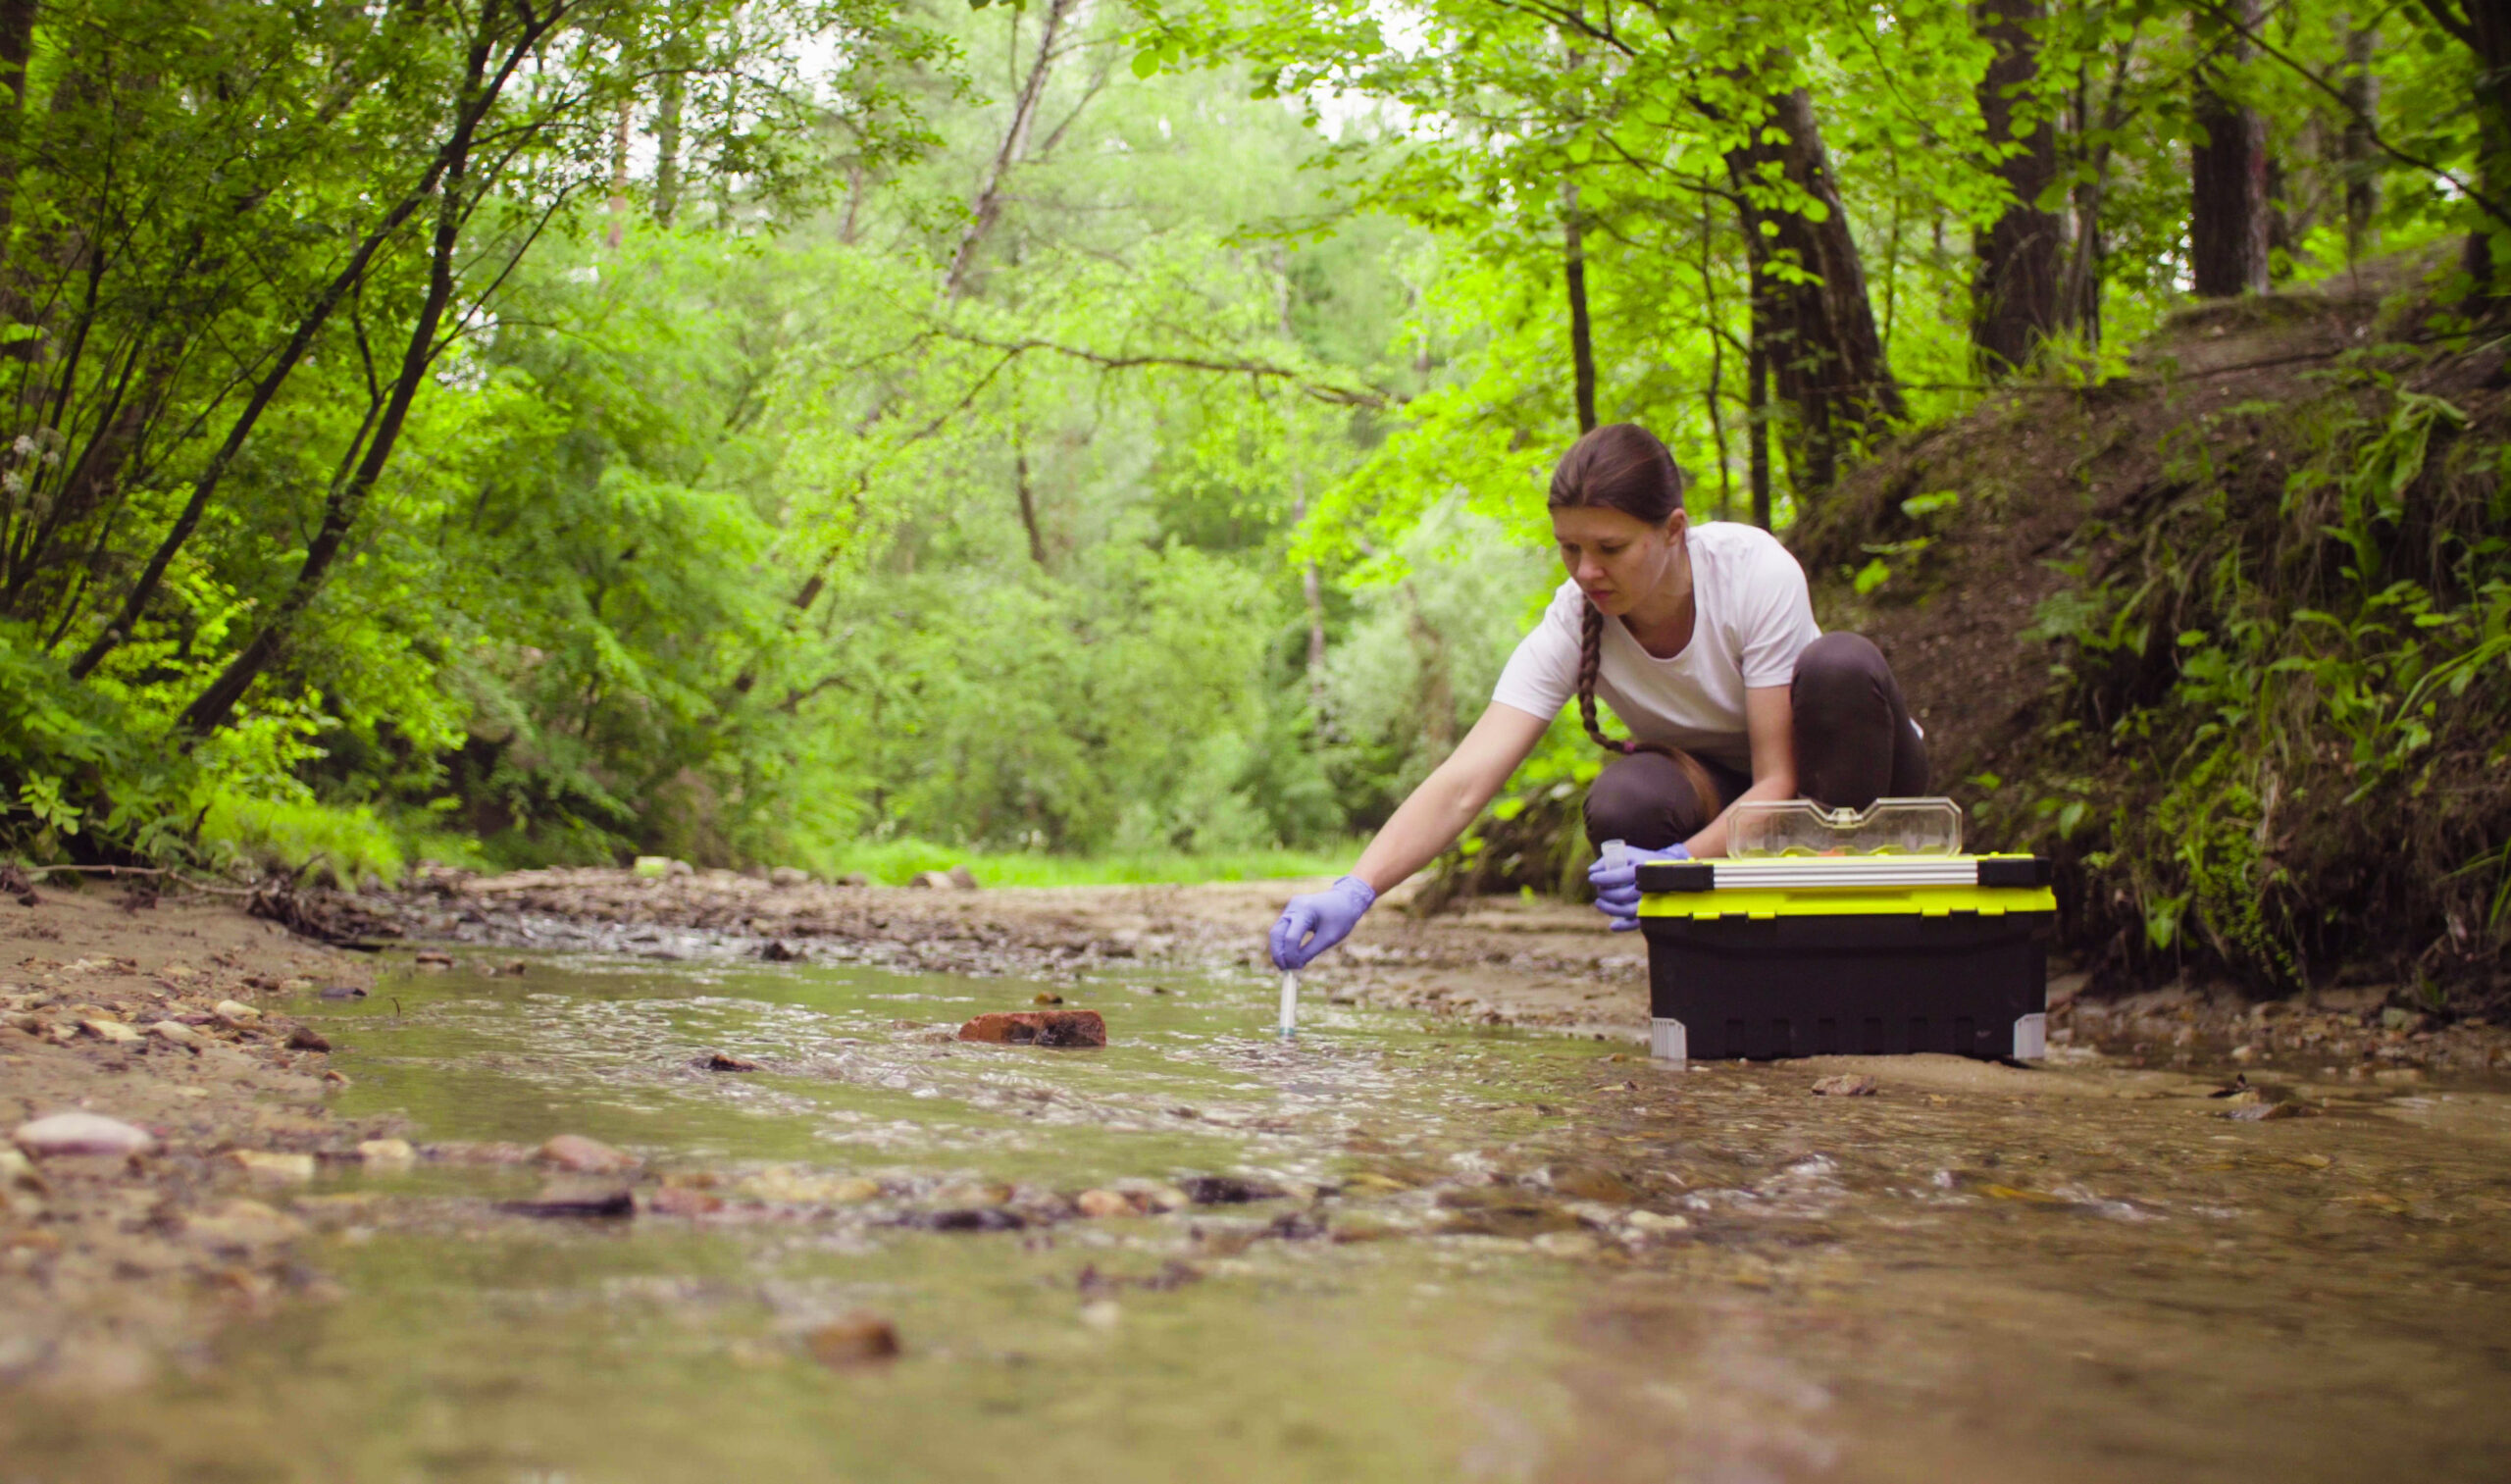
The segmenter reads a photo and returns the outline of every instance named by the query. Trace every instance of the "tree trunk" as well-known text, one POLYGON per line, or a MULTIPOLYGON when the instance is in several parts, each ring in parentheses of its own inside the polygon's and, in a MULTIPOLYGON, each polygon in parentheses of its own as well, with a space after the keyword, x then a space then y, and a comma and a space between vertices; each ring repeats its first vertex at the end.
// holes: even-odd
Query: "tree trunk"
POLYGON ((2350 113, 2341 136, 2340 159, 2344 190, 2347 259, 2349 267, 2359 262, 2367 246, 2376 245, 2374 221, 2379 205, 2382 163, 2371 144, 2379 103, 2379 80, 2372 68, 2380 34, 2377 26, 2346 28, 2346 60, 2341 91, 2350 113))
POLYGON ((1769 116, 1755 128, 1753 142, 1729 154, 1728 166, 1745 200, 1746 232, 1765 254, 1755 271, 1756 293, 1770 305, 1766 344, 1768 371, 1790 414, 1790 465, 1799 497, 1829 487, 1846 460, 1906 412, 1901 393, 1881 351, 1860 259, 1806 89, 1799 88, 1770 99, 1769 116), (1805 281, 1781 281, 1770 269, 1783 260, 1810 277, 1805 281), (1819 223, 1793 207, 1798 192, 1821 208, 1819 223))
POLYGON ((972 209, 971 217, 954 251, 943 284, 945 299, 956 300, 965 292, 978 249, 999 217, 1006 175, 1022 158, 1051 76, 1062 26, 1077 7, 1080 0, 1051 0, 1043 20, 1034 61, 1015 100, 1013 116, 993 158, 972 209))
POLYGON ((1597 427, 1596 379, 1584 267, 1582 226, 1575 183, 1563 184, 1563 210, 1564 240, 1564 279, 1568 304, 1576 416, 1581 435, 1597 427))
POLYGON ((2015 127, 2017 112, 2038 113, 2039 26, 2045 15, 2041 0, 1980 0, 1973 7, 1975 26, 1994 51, 1976 94, 1987 142, 1996 156, 1993 168, 2015 198, 1994 224, 1974 238, 1973 343, 1982 370, 1992 376, 2026 365, 2038 343, 2063 326, 2066 313, 2060 280, 2062 225, 2058 216, 2037 204, 2057 173, 2056 131, 2045 118, 2034 117, 2020 133, 2015 127))
POLYGON ((654 179, 652 213, 657 226, 669 228, 675 217, 682 184, 681 153, 683 145, 686 77, 678 68, 684 63, 685 37, 674 35, 668 54, 673 68, 662 76, 654 134, 657 152, 654 179))
MULTIPOLYGON (((2478 140, 2478 183, 2484 195, 2497 204, 2511 197, 2511 0, 2461 0, 2464 18, 2451 12, 2449 0, 2423 0, 2427 9, 2476 54, 2476 75, 2473 99, 2478 140)), ((2502 273, 2511 266, 2503 250, 2507 230, 2499 221, 2480 221, 2467 238, 2463 260, 2477 299, 2489 300, 2503 296, 2502 273)))
POLYGON ((1015 485, 1018 506, 1033 562, 1043 571, 1048 567, 1048 555, 1037 512, 1024 439, 1015 428, 1013 438, 1015 485))
POLYGON ((1768 368, 1772 314, 1764 272, 1765 246, 1753 227, 1749 207, 1741 210, 1748 269, 1747 431, 1748 473, 1754 524, 1767 531, 1773 526, 1769 423, 1768 368))
MULTIPOLYGON (((2270 217, 2265 120, 2224 94, 2221 81, 2226 65, 2246 59, 2249 45, 2235 29, 2209 21, 2202 11, 2195 22, 2199 46, 2208 59, 2197 69, 2193 121, 2204 135, 2191 148, 2192 202, 2189 231, 2193 291, 2201 297, 2224 297, 2266 292, 2269 286, 2270 217)), ((2227 8, 2244 26, 2255 29, 2261 18, 2260 0, 2233 0, 2227 8)))

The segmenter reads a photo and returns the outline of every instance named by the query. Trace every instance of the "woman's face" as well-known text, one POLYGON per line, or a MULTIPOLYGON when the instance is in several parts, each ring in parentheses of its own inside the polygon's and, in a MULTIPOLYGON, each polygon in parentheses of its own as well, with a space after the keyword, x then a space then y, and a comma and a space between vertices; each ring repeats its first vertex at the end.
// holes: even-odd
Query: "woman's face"
POLYGON ((1552 521, 1564 567, 1585 594, 1603 612, 1619 618, 1665 585, 1675 565, 1687 515, 1678 508, 1664 525, 1652 525, 1621 511, 1606 507, 1569 507, 1551 510, 1552 521))

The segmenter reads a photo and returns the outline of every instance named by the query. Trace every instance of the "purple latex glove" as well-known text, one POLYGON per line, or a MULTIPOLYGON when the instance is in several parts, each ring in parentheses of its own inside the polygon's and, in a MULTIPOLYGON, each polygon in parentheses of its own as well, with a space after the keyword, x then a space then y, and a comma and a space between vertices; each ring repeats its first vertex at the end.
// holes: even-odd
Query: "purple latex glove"
POLYGON ((1635 875, 1640 864, 1649 861, 1679 861, 1692 859, 1687 847, 1679 844, 1660 851, 1625 846, 1621 860, 1612 863, 1600 858, 1588 871, 1588 879, 1597 892, 1595 906, 1610 918, 1612 931, 1620 932, 1637 930, 1640 894, 1635 875))
POLYGON ((1270 932, 1270 953, 1275 966, 1284 970, 1298 970, 1348 936, 1376 898, 1375 890, 1357 876, 1345 875, 1323 892, 1293 897, 1270 932))

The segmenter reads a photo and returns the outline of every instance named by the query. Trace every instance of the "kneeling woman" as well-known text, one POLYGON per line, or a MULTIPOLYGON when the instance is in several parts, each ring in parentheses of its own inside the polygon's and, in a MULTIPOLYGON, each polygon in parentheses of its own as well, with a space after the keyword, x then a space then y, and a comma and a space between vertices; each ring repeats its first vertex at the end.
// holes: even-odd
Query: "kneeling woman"
POLYGON ((1457 840, 1535 746, 1560 709, 1574 694, 1590 737, 1621 755, 1592 784, 1583 808, 1590 843, 1618 839, 1633 846, 1631 863, 1590 870, 1600 906, 1618 931, 1637 927, 1636 859, 1709 858, 1725 853, 1727 811, 1738 801, 1809 797, 1828 806, 1864 807, 1878 796, 1923 794, 1928 774, 1923 740, 1879 650, 1858 635, 1822 635, 1814 621, 1803 569, 1771 535, 1738 523, 1690 524, 1682 504, 1684 479, 1665 445, 1638 426, 1616 424, 1585 435, 1557 467, 1548 495, 1552 524, 1569 578, 1506 667, 1488 708, 1461 743, 1405 801, 1347 874, 1323 892, 1293 898, 1273 929, 1269 945, 1276 966, 1296 970, 1348 936, 1380 893, 1417 871, 1457 840), (1639 740, 1608 741, 1597 722, 1596 697, 1607 699, 1639 740))

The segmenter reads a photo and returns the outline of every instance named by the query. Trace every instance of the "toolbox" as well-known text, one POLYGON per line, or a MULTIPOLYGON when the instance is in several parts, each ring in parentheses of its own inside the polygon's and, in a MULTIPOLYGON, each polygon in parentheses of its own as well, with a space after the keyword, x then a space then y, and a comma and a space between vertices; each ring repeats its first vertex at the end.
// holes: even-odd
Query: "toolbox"
POLYGON ((1739 804, 1729 816, 1731 856, 1704 861, 1643 862, 1637 874, 1651 988, 1652 1054, 1666 1061, 1940 1051, 1984 1058, 2033 1059, 2045 1055, 2046 953, 2056 906, 2048 861, 2034 856, 1962 853, 1960 810, 1948 799, 1882 799, 1865 811, 1828 810, 1805 801, 1739 804))

